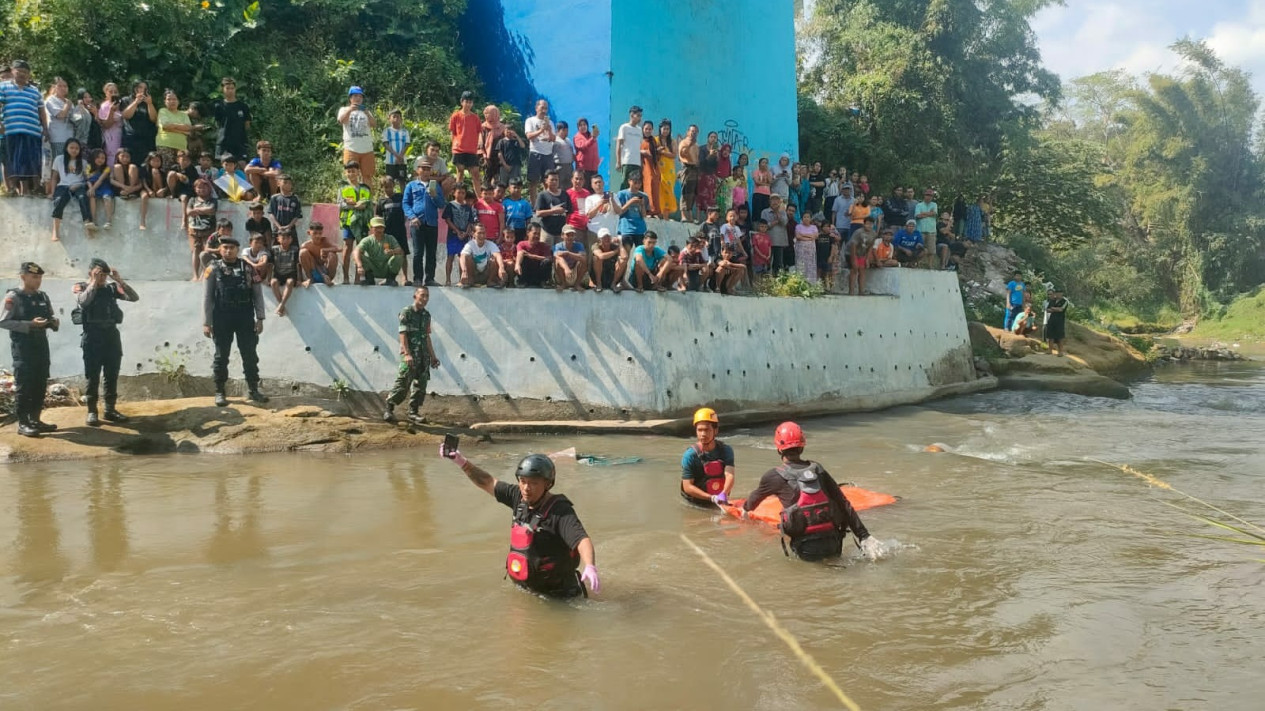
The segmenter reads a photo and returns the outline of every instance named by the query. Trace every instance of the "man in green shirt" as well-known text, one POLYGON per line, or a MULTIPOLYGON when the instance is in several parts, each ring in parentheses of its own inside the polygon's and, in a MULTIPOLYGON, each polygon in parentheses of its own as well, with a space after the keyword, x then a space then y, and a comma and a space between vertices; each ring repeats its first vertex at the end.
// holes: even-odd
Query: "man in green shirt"
POLYGON ((437 368, 440 364, 431 342, 431 316, 426 308, 429 298, 429 289, 423 285, 415 289, 412 305, 403 308, 399 315, 400 364, 397 379, 388 397, 384 418, 388 423, 396 421, 394 408, 404 400, 407 391, 409 399, 409 420, 418 420, 418 410, 424 401, 430 368, 437 368))
POLYGON ((915 204, 913 217, 916 221, 917 230, 924 235, 935 235, 937 230, 936 225, 936 220, 938 216, 938 206, 934 199, 935 194, 933 189, 928 188, 924 190, 923 201, 915 204))
POLYGON ((394 286, 398 285, 396 277, 401 271, 403 256, 403 251, 393 237, 386 234, 385 220, 380 217, 374 217, 369 221, 370 234, 359 241, 353 251, 358 274, 358 282, 362 285, 376 285, 378 279, 383 279, 383 285, 394 286))

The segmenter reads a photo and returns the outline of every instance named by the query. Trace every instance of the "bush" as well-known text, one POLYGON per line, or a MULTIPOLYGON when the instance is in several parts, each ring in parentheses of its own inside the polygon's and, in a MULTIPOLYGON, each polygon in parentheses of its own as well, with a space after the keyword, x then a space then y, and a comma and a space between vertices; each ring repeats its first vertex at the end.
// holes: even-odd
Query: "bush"
POLYGON ((792 297, 803 298, 815 298, 827 295, 824 289, 820 284, 809 282, 800 272, 791 270, 782 272, 776 276, 771 276, 756 280, 754 284, 755 292, 758 296, 792 297))

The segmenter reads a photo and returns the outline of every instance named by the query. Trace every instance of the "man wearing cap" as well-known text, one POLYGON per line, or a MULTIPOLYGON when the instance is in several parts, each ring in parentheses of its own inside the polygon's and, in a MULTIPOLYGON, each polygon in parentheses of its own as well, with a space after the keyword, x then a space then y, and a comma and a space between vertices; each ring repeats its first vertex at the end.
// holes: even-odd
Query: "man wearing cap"
POLYGON ((428 158, 417 161, 415 172, 416 178, 407 185, 403 194, 403 208, 412 243, 413 281, 415 285, 439 286, 434 277, 437 265, 438 231, 440 212, 446 203, 442 188, 433 176, 432 165, 428 158))
POLYGON ((0 318, 0 327, 10 331, 15 387, 15 407, 18 423, 18 433, 23 436, 38 437, 41 433, 55 431, 57 426, 40 421, 49 374, 50 356, 47 335, 47 329, 58 330, 59 324, 47 295, 40 290, 44 270, 35 262, 22 262, 19 271, 22 287, 10 290, 6 293, 0 318))
POLYGON ((938 206, 934 199, 934 190, 928 187, 924 191, 923 201, 915 204, 913 217, 917 222, 917 228, 923 235, 934 235, 936 231, 936 220, 939 213, 938 206))
POLYGON ((72 290, 76 297, 77 306, 71 319, 83 326, 81 345, 87 383, 86 392, 87 415, 85 424, 96 427, 100 424, 97 411, 98 394, 102 374, 104 370, 104 419, 113 422, 126 422, 128 418, 117 411, 117 384, 122 355, 121 343, 118 325, 123 321, 123 313, 118 304, 119 300, 134 302, 139 299, 135 290, 103 260, 95 258, 90 261, 89 281, 75 283, 72 290))
POLYGON ((234 339, 236 339, 251 402, 266 403, 269 399, 260 392, 257 347, 259 335, 263 331, 264 301, 261 285, 254 277, 254 270, 239 258, 239 241, 231 235, 220 237, 221 259, 210 264, 204 272, 205 291, 203 304, 205 336, 214 340, 215 348, 213 367, 216 407, 223 407, 228 405, 225 390, 228 374, 228 363, 234 339))
POLYGON ((336 117, 343 129, 343 164, 354 162, 358 164, 363 182, 372 186, 375 173, 375 157, 373 143, 373 130, 376 125, 376 119, 364 105, 364 92, 360 86, 351 86, 348 92, 348 104, 340 108, 336 117))
POLYGON ((382 217, 374 217, 369 222, 370 234, 359 241, 354 250, 354 256, 358 273, 358 283, 371 286, 376 284, 378 279, 384 279, 383 285, 398 286, 395 276, 401 272, 403 256, 403 251, 393 237, 386 234, 386 223, 382 217))
POLYGON ((448 128, 452 141, 452 160, 457 184, 463 182, 463 174, 468 175, 470 184, 476 186, 481 185, 479 153, 479 139, 482 128, 481 117, 472 111, 474 96, 471 91, 463 91, 460 100, 460 109, 454 112, 450 118, 448 128))
POLYGON ((576 240, 577 228, 567 224, 562 231, 562 240, 553 247, 554 259, 554 281, 556 289, 559 293, 568 287, 575 291, 583 291, 585 287, 588 268, 587 256, 583 244, 576 240))
POLYGON ((620 249, 618 244, 614 242, 612 233, 610 229, 604 227, 599 229, 597 242, 593 246, 592 251, 591 282, 595 292, 599 293, 604 289, 613 288, 616 282, 616 268, 620 255, 620 249))
POLYGON ((895 249, 896 260, 903 266, 916 264, 925 254, 925 243, 923 235, 916 227, 916 220, 911 218, 906 221, 905 227, 899 230, 894 234, 892 243, 895 249))
POLYGON ((29 64, 23 60, 15 60, 12 64, 12 80, 0 83, 0 109, 5 137, 4 169, 10 191, 29 196, 41 178, 42 142, 48 118, 40 91, 30 80, 31 73, 29 64))

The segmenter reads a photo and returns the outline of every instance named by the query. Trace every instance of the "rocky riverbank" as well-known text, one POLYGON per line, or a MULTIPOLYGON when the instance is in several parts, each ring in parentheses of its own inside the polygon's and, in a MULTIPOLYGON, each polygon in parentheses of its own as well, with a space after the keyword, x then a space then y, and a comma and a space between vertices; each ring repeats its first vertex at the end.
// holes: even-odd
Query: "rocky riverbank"
POLYGON ((12 422, 0 428, 0 462, 21 462, 93 458, 151 454, 184 453, 242 454, 289 451, 302 452, 347 453, 363 450, 430 446, 441 439, 443 429, 420 425, 393 424, 350 417, 340 403, 307 404, 271 409, 235 400, 226 408, 215 407, 210 397, 123 403, 119 408, 131 417, 127 423, 88 427, 84 423, 85 410, 82 406, 46 408, 43 420, 59 426, 59 431, 36 438, 19 437, 12 422))
POLYGON ((1129 389, 1123 381, 1145 372, 1149 367, 1145 356, 1127 343, 1108 334, 1101 333, 1074 322, 1067 322, 1066 357, 1051 355, 1043 341, 1021 336, 977 322, 970 322, 969 326, 977 367, 980 372, 997 376, 999 388, 1071 392, 1083 395, 1126 399, 1130 397, 1129 389))
POLYGON ((1194 361, 1221 361, 1225 362, 1246 360, 1245 356, 1226 344, 1216 343, 1203 347, 1178 345, 1174 346, 1157 345, 1157 355, 1155 362, 1161 364, 1173 364, 1194 361))

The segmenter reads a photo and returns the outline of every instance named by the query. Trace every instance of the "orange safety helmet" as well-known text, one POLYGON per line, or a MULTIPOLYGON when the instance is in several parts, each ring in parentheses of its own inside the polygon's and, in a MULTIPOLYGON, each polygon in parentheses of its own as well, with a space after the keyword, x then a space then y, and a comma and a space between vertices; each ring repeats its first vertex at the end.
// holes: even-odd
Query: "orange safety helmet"
POLYGON ((708 422, 719 425, 719 420, 717 414, 712 408, 699 408, 694 414, 693 419, 693 424, 696 425, 701 422, 708 422))
POLYGON ((785 422, 777 427, 774 437, 775 448, 780 452, 790 449, 797 448, 803 448, 806 444, 806 439, 800 426, 793 422, 785 422))

